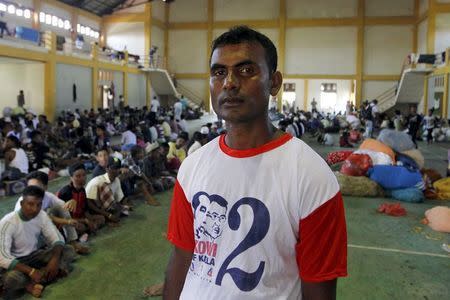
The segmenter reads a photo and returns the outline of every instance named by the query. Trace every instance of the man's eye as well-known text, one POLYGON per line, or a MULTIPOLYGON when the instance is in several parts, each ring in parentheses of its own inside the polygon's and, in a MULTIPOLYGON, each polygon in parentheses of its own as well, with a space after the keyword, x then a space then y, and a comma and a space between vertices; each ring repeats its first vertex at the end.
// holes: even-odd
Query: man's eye
POLYGON ((206 207, 205 206, 201 206, 200 209, 201 212, 205 212, 206 211, 206 207))
POLYGON ((247 74, 245 75, 253 74, 254 70, 252 67, 246 66, 245 67, 241 67, 239 71, 240 71, 241 74, 247 74))
POLYGON ((212 73, 213 76, 224 76, 226 74, 225 70, 221 69, 215 69, 217 70, 213 70, 212 73))

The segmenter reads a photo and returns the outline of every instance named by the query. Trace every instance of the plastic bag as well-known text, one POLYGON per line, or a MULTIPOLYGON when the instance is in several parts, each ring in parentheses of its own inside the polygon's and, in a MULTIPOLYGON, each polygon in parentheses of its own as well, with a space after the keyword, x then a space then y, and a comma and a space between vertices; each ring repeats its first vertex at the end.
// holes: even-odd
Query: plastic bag
POLYGON ((368 173, 367 172, 372 165, 372 162, 371 157, 365 154, 352 154, 345 160, 340 172, 343 174, 350 176, 364 176, 368 173))

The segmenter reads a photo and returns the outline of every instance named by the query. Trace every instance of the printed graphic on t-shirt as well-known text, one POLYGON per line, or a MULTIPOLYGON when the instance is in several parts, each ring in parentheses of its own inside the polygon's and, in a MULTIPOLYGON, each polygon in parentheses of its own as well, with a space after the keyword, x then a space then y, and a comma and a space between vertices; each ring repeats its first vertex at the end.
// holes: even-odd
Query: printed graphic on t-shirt
POLYGON ((256 198, 246 197, 242 198, 235 202, 231 208, 228 207, 230 202, 223 197, 215 194, 210 195, 205 192, 199 192, 194 195, 192 205, 194 213, 195 243, 194 253, 189 271, 194 275, 205 281, 221 286, 224 276, 230 276, 238 288, 243 291, 250 291, 257 287, 264 272, 265 266, 265 261, 257 262, 258 266, 257 270, 243 270, 237 267, 231 267, 234 259, 241 255, 246 255, 246 259, 250 259, 253 257, 248 253, 244 254, 248 249, 260 243, 264 238, 269 230, 270 224, 270 215, 268 210, 264 203, 256 198), (241 224, 241 217, 238 210, 242 206, 249 206, 253 212, 253 220, 250 229, 246 234, 239 231, 241 224), (223 232, 233 230, 243 238, 235 248, 231 249, 226 245, 221 245, 220 242, 223 232))

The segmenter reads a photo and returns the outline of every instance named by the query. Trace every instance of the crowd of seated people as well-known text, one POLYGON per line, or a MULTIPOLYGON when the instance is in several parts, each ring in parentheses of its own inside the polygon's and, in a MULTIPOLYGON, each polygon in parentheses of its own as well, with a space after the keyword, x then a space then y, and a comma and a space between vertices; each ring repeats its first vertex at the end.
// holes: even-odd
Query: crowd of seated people
POLYGON ((296 111, 285 112, 282 119, 278 123, 278 127, 282 130, 301 139, 306 132, 319 143, 328 146, 353 147, 365 138, 371 138, 375 136, 383 129, 393 129, 408 133, 415 144, 417 140, 425 140, 430 144, 435 141, 439 142, 446 141, 450 141, 450 135, 449 120, 442 118, 431 109, 425 114, 417 114, 417 107, 411 105, 409 113, 406 114, 397 109, 392 115, 379 112, 377 99, 371 101, 365 100, 357 110, 349 101, 345 112, 331 113, 322 113, 315 109, 310 112, 297 109, 296 111), (338 142, 334 140, 333 134, 339 134, 338 142))
POLYGON ((4 157, 6 168, 2 175, 2 181, 23 178, 27 186, 18 199, 14 211, 4 216, 0 222, 0 269, 5 298, 11 298, 25 291, 37 297, 41 295, 46 285, 68 274, 72 268, 71 263, 76 254, 88 255, 91 250, 86 241, 104 226, 114 227, 120 226, 122 218, 132 215, 135 201, 142 198, 149 205, 160 205, 156 193, 173 189, 178 168, 187 155, 191 155, 203 145, 218 136, 223 130, 221 123, 207 123, 189 138, 183 113, 178 121, 171 110, 124 107, 120 110, 87 110, 63 111, 54 122, 49 122, 44 115, 37 116, 33 111, 21 111, 15 114, 13 109, 5 109, 0 120, 1 138, 0 156, 4 157), (54 194, 47 191, 48 181, 58 175, 68 176, 65 184, 54 194), (35 238, 41 234, 45 237, 45 241, 35 238))

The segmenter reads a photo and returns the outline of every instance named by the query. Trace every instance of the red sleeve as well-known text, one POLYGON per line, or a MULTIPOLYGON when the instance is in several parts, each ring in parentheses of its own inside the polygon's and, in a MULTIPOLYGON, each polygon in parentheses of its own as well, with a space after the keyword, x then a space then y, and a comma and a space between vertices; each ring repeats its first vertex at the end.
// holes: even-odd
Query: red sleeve
POLYGON ((193 224, 193 214, 191 204, 187 200, 183 190, 178 181, 176 181, 172 199, 167 232, 167 239, 175 246, 191 252, 193 252, 195 247, 193 224))
POLYGON ((342 197, 339 191, 333 198, 323 204, 304 219, 300 220, 300 225, 299 240, 296 246, 297 258, 297 262, 302 280, 310 282, 319 282, 331 280, 339 277, 343 277, 347 276, 347 237, 345 215, 342 197))

